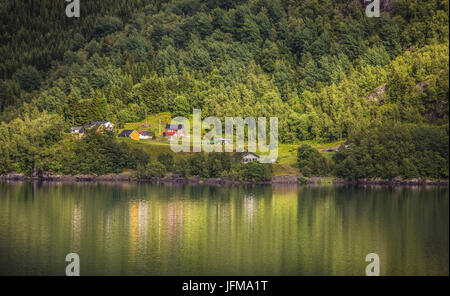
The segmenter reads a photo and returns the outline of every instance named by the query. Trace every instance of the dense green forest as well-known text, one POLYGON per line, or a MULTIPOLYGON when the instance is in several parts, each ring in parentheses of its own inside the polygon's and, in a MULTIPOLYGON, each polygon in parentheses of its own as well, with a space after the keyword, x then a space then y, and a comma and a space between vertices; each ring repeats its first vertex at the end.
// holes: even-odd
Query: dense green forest
MULTIPOLYGON (((40 162, 66 164, 65 160, 53 161, 59 151, 71 151, 63 134, 72 125, 80 125, 93 120, 109 120, 122 127, 124 123, 140 121, 147 114, 170 111, 173 115, 189 115, 194 107, 202 109, 202 116, 253 116, 278 117, 280 138, 283 143, 300 143, 305 140, 332 141, 350 138, 360 150, 370 144, 356 139, 366 136, 375 137, 382 131, 390 132, 389 126, 402 133, 409 153, 424 160, 428 150, 416 143, 423 130, 446 130, 448 138, 449 62, 448 33, 448 0, 383 0, 381 18, 367 18, 364 1, 298 0, 245 0, 97 1, 81 1, 81 18, 67 18, 64 11, 67 2, 38 0, 19 1, 7 0, 0 3, 0 60, 0 172, 18 171, 27 173, 35 165, 46 166, 40 162)), ((366 158, 358 156, 351 157, 343 152, 327 165, 327 171, 349 178, 367 176, 392 177, 381 169, 348 169, 353 164, 364 167, 367 159, 378 160, 377 152, 368 149, 366 158)), ((419 161, 409 159, 416 173, 398 172, 403 175, 448 178, 448 153, 437 152, 444 163, 431 173, 421 168, 419 161)), ((406 161, 403 152, 398 151, 398 162, 406 161)), ((386 148, 389 144, 381 139, 378 146, 386 148)), ((84 172, 97 170, 79 168, 84 172)))
POLYGON ((380 177, 386 179, 392 179, 398 177, 405 179, 420 178, 449 179, 449 126, 435 127, 400 123, 390 124, 383 123, 372 127, 353 136, 349 142, 349 149, 344 149, 336 154, 334 158, 336 164, 335 174, 342 177, 355 179, 380 177))

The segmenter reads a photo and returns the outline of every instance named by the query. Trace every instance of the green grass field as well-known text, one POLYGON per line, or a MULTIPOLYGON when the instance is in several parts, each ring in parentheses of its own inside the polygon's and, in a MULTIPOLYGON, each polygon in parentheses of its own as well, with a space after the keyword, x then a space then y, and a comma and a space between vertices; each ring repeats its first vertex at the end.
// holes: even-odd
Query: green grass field
POLYGON ((174 153, 170 148, 170 143, 166 141, 165 142, 161 142, 153 140, 142 140, 136 141, 129 138, 118 138, 118 140, 124 142, 128 143, 134 147, 140 148, 149 154, 151 159, 155 161, 157 159, 158 155, 164 153, 168 153, 173 154, 174 158, 178 159, 186 155, 188 153, 174 153))
MULTIPOLYGON (((297 167, 297 151, 298 147, 302 144, 306 144, 311 146, 319 151, 331 148, 338 147, 346 141, 344 140, 326 143, 314 141, 304 141, 299 144, 279 144, 278 151, 278 158, 277 163, 291 166, 292 167, 297 167)), ((329 159, 336 153, 333 152, 322 152, 322 155, 329 159)))
POLYGON ((144 120, 140 122, 135 122, 127 123, 124 125, 124 129, 132 129, 137 130, 141 127, 145 130, 153 132, 157 137, 162 137, 162 133, 165 131, 165 127, 166 123, 170 123, 172 117, 170 112, 165 112, 163 113, 148 115, 146 120, 144 120))

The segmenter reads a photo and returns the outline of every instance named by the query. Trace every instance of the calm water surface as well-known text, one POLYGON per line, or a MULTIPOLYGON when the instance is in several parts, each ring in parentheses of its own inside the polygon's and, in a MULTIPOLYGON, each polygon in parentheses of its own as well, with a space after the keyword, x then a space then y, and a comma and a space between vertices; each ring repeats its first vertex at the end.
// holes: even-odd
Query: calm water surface
POLYGON ((182 185, 123 184, 46 184, 26 183, 12 184, 0 183, 0 275, 65 275, 65 255, 74 251, 80 255, 81 275, 365 275, 365 255, 376 252, 380 257, 382 275, 449 275, 449 188, 365 188, 324 186, 318 187, 279 187, 265 186, 217 187, 182 185))

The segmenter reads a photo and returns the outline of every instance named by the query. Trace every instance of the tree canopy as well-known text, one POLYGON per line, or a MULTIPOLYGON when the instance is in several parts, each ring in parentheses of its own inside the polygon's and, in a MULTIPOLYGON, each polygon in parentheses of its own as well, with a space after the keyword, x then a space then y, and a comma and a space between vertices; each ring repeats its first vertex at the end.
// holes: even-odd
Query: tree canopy
POLYGON ((307 140, 333 141, 347 138, 373 126, 374 122, 387 125, 398 122, 420 126, 448 124, 449 77, 448 20, 448 0, 404 0, 382 1, 381 18, 366 18, 364 1, 270 0, 238 0, 94 1, 82 1, 80 19, 67 18, 64 13, 64 1, 29 0, 23 1, 4 0, 0 5, 0 60, 0 121, 8 124, 31 117, 31 109, 45 116, 57 116, 65 125, 78 125, 94 120, 109 120, 120 126, 128 122, 142 120, 146 113, 170 112, 175 115, 187 116, 195 108, 201 108, 203 116, 279 117, 279 139, 285 143, 297 143, 307 140))

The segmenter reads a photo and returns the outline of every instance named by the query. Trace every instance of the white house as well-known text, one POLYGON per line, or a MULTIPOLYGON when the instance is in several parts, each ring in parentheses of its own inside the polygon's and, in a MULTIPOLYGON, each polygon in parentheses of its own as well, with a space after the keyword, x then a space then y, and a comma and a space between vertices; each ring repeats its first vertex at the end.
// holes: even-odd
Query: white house
POLYGON ((76 127, 71 127, 71 132, 72 134, 76 134, 81 132, 82 128, 83 127, 80 126, 76 127))
POLYGON ((114 129, 114 125, 112 122, 108 121, 92 121, 94 122, 90 122, 82 126, 85 128, 90 128, 95 126, 104 128, 104 129, 108 130, 112 130, 114 129))
POLYGON ((242 154, 243 162, 244 163, 254 162, 259 161, 259 156, 251 152, 246 152, 242 154))
POLYGON ((152 139, 152 137, 149 133, 148 131, 140 131, 138 132, 139 134, 139 139, 152 139))

